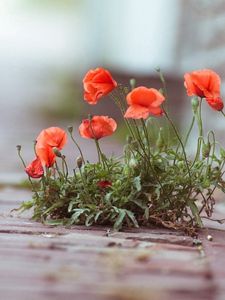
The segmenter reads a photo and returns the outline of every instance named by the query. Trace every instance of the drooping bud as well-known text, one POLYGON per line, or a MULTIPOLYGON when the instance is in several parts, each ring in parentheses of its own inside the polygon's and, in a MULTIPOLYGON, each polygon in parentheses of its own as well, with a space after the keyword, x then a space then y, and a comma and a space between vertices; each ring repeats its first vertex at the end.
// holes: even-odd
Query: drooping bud
POLYGON ((132 78, 130 80, 131 91, 132 90, 135 88, 136 84, 136 79, 132 78))
POLYGON ((68 126, 67 128, 68 132, 72 134, 73 130, 73 126, 68 126))
POLYGON ((53 147, 52 149, 54 153, 57 157, 62 157, 62 155, 58 148, 57 147, 53 147))
POLYGON ((209 142, 205 143, 203 143, 202 150, 202 156, 205 158, 209 157, 210 152, 211 148, 211 146, 209 142))
POLYGON ((191 101, 193 113, 195 114, 197 111, 199 104, 199 102, 198 97, 193 97, 191 101))
POLYGON ((21 151, 22 146, 21 145, 17 145, 16 147, 18 151, 21 151))
POLYGON ((81 156, 79 156, 76 160, 77 167, 80 169, 81 169, 83 162, 83 160, 81 156))

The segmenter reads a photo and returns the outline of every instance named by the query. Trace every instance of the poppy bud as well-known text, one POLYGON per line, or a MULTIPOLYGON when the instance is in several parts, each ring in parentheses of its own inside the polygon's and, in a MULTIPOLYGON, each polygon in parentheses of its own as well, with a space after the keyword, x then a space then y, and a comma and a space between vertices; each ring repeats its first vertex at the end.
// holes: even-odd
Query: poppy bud
POLYGON ((163 128, 161 127, 159 131, 158 140, 157 138, 156 144, 159 150, 162 150, 165 144, 164 142, 163 133, 163 128))
POLYGON ((192 109, 194 114, 196 113, 199 105, 199 102, 198 97, 193 97, 191 101, 192 105, 192 109))
POLYGON ((18 151, 20 151, 22 147, 21 145, 17 145, 16 147, 18 151))
POLYGON ((53 147, 52 149, 54 153, 57 157, 62 157, 62 155, 58 148, 57 147, 53 147))
POLYGON ((132 90, 135 88, 136 84, 136 79, 132 78, 130 80, 131 91, 132 90))
POLYGON ((68 126, 67 129, 69 133, 72 133, 73 131, 73 126, 68 126))
POLYGON ((77 167, 80 169, 82 167, 83 161, 81 156, 79 156, 76 160, 77 167))
POLYGON ((202 156, 205 158, 209 157, 209 153, 210 153, 211 146, 209 142, 208 141, 206 145, 205 142, 202 147, 202 156))

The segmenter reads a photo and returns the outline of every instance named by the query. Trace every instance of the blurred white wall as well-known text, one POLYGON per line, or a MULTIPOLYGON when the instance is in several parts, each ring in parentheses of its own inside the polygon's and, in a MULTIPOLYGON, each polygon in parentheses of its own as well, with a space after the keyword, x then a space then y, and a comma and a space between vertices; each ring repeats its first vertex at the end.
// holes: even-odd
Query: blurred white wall
POLYGON ((51 9, 47 8, 43 5, 39 7, 26 4, 23 0, 3 0, 0 4, 0 65, 7 69, 11 67, 24 72, 26 68, 38 70, 44 68, 72 68, 78 73, 82 70, 86 70, 90 65, 103 63, 122 70, 136 72, 150 72, 159 64, 164 70, 172 71, 175 66, 176 56, 177 31, 179 18, 179 0, 173 0, 128 0, 116 0, 112 1, 94 0, 70 1, 68 7, 54 8, 54 0, 51 9))
POLYGON ((86 6, 87 18, 89 22, 88 24, 91 40, 90 49, 94 49, 92 54, 101 62, 104 62, 120 70, 129 71, 139 73, 152 73, 157 66, 168 72, 173 72, 177 68, 176 61, 176 54, 180 6, 179 0, 143 0, 139 1, 135 0, 119 0, 109 1, 96 0, 98 1, 86 0, 86 6))

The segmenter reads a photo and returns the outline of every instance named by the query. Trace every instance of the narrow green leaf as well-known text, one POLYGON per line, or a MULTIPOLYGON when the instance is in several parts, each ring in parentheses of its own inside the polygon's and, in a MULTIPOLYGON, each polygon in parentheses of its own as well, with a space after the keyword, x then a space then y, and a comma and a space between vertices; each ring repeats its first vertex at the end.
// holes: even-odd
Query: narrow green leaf
POLYGON ((98 211, 96 215, 95 216, 94 220, 96 223, 99 217, 103 212, 104 211, 98 211))
POLYGON ((137 221, 133 213, 134 212, 132 212, 128 210, 126 210, 126 213, 127 215, 131 220, 136 228, 139 228, 138 222, 137 221))
POLYGON ((95 214, 93 213, 91 214, 86 218, 85 222, 85 226, 89 227, 90 226, 93 224, 93 221, 95 214))
POLYGON ((141 180, 140 176, 138 176, 134 178, 133 181, 134 186, 137 191, 141 191, 141 180))
POLYGON ((200 226, 198 227, 203 227, 203 224, 201 218, 200 219, 198 208, 194 201, 189 200, 188 203, 189 206, 196 221, 196 223, 200 226))
POLYGON ((114 224, 114 229, 117 230, 121 229, 123 222, 124 219, 126 215, 126 210, 122 209, 118 209, 119 213, 118 217, 117 218, 115 223, 114 224))

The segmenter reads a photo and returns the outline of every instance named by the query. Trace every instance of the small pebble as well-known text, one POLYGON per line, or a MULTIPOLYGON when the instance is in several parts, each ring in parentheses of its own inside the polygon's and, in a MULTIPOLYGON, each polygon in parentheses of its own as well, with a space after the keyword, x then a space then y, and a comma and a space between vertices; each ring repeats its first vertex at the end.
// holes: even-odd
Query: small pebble
POLYGON ((213 239, 212 235, 207 235, 207 240, 209 241, 213 241, 213 239))
POLYGON ((193 245, 197 246, 202 245, 202 241, 198 239, 193 239, 193 245))

